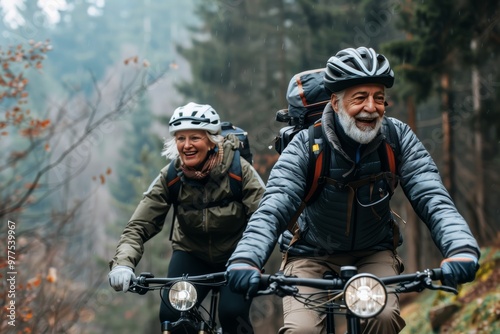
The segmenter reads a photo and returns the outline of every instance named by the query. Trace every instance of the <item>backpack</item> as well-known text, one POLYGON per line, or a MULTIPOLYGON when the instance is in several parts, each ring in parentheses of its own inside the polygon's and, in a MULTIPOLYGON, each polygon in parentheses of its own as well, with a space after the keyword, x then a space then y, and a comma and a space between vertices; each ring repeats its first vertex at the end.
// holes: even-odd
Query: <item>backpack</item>
MULTIPOLYGON (((298 238, 296 222, 306 206, 315 201, 321 192, 325 184, 332 184, 338 187, 348 187, 352 196, 355 189, 369 182, 373 182, 385 177, 390 187, 390 195, 391 197, 398 183, 397 174, 397 163, 396 158, 399 152, 399 142, 394 124, 389 118, 384 117, 384 122, 388 127, 389 131, 383 144, 379 146, 378 150, 383 172, 368 179, 354 181, 344 184, 328 177, 331 149, 325 149, 321 124, 321 118, 323 110, 330 100, 323 86, 324 69, 316 69, 298 73, 290 80, 286 98, 289 104, 288 109, 279 110, 276 114, 276 121, 289 123, 281 129, 275 141, 275 149, 280 154, 296 134, 303 129, 308 129, 309 135, 309 161, 307 170, 305 195, 299 208, 288 224, 288 228, 294 236, 290 245, 298 238)), ((353 203, 348 203, 348 221, 350 218, 353 203)), ((399 243, 395 236, 394 244, 399 243)))
POLYGON ((316 121, 320 119, 324 108, 330 100, 329 95, 325 92, 323 81, 324 73, 324 69, 315 69, 298 73, 292 77, 289 83, 286 98, 289 104, 288 108, 277 111, 276 116, 276 121, 286 123, 289 125, 282 128, 275 141, 275 150, 280 154, 292 139, 300 130, 308 128, 316 121))
POLYGON ((222 132, 221 134, 225 137, 226 135, 231 133, 237 136, 240 142, 240 146, 239 149, 240 155, 252 165, 253 163, 253 156, 251 152, 250 147, 248 136, 248 133, 242 129, 233 125, 231 122, 226 121, 221 123, 221 128, 222 132))
MULTIPOLYGON (((251 165, 253 157, 250 150, 249 141, 247 136, 247 132, 229 122, 221 122, 222 131, 221 134, 225 137, 227 134, 232 133, 236 135, 240 141, 240 148, 234 152, 234 156, 228 171, 231 192, 232 196, 219 201, 204 203, 197 203, 196 209, 203 209, 218 206, 223 207, 234 201, 242 201, 243 197, 242 170, 240 156, 246 159, 251 165)), ((170 196, 169 200, 175 209, 172 218, 172 222, 169 241, 172 239, 174 222, 177 215, 178 203, 177 199, 180 191, 181 183, 180 181, 182 174, 175 169, 175 163, 170 163, 167 173, 167 177, 166 181, 170 196)))

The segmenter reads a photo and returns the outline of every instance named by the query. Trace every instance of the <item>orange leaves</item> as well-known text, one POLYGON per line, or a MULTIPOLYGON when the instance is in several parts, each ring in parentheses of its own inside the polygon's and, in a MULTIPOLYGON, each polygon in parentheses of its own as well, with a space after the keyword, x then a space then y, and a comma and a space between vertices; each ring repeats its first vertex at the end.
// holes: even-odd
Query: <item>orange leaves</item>
MULTIPOLYGON (((134 56, 124 59, 124 64, 127 65, 128 65, 132 63, 137 64, 139 63, 139 59, 138 56, 134 56)), ((144 59, 142 62, 142 66, 146 68, 150 66, 150 62, 148 60, 144 59)))
MULTIPOLYGON (((26 69, 31 68, 40 69, 44 68, 42 63, 45 58, 45 54, 53 48, 48 41, 42 42, 31 41, 27 44, 19 44, 15 46, 10 46, 5 50, 0 45, 0 103, 5 101, 12 100, 6 104, 14 106, 9 110, 8 108, 4 113, 4 119, 0 119, 0 130, 10 126, 17 127, 21 136, 30 137, 30 138, 38 136, 49 126, 50 120, 45 120, 33 119, 33 117, 28 117, 30 113, 29 109, 24 110, 21 106, 27 104, 29 95, 27 88, 29 81, 25 75, 26 69)), ((0 132, 0 136, 6 136, 10 133, 16 133, 10 130, 0 132)))
POLYGON ((32 120, 30 124, 30 126, 37 127, 39 127, 43 129, 47 127, 51 123, 49 119, 45 119, 47 120, 32 120))
POLYGON ((104 174, 100 174, 99 177, 94 176, 94 177, 91 178, 95 181, 99 178, 101 184, 105 184, 106 180, 106 178, 105 176, 106 175, 110 175, 112 173, 112 169, 108 167, 105 173, 105 175, 104 175, 104 174))
MULTIPOLYGON (((26 322, 33 318, 33 313, 31 308, 27 307, 23 307, 19 310, 19 314, 20 316, 22 321, 26 322)), ((25 333, 31 333, 31 331, 26 331, 25 329, 25 333)))
POLYGON ((36 119, 32 119, 30 122, 29 127, 20 130, 19 132, 22 136, 29 137, 35 137, 40 136, 45 129, 52 123, 49 119, 42 120, 36 119))
POLYGON ((40 285, 42 281, 41 274, 37 274, 36 276, 28 280, 26 284, 26 289, 29 290, 39 286, 40 285))
POLYGON ((138 56, 133 56, 128 58, 127 57, 124 61, 124 64, 127 65, 132 62, 136 64, 138 63, 138 56))

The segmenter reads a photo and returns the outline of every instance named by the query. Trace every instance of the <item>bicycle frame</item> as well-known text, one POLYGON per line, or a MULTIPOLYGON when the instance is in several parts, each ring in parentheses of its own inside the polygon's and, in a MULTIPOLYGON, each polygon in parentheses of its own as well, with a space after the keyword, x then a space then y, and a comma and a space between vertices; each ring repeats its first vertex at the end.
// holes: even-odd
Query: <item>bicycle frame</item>
POLYGON ((224 272, 210 274, 193 276, 188 276, 169 278, 155 278, 151 273, 142 273, 138 276, 129 289, 129 291, 140 294, 144 294, 151 290, 160 290, 169 289, 168 300, 162 298, 162 302, 169 303, 175 309, 180 310, 180 317, 175 321, 166 321, 161 324, 161 334, 170 334, 177 329, 185 329, 188 333, 191 331, 198 334, 213 334, 217 333, 216 311, 218 303, 219 291, 218 287, 225 284, 224 272), (189 290, 201 285, 211 287, 211 292, 210 305, 208 310, 204 309, 201 304, 202 300, 198 300, 196 291, 189 290), (178 289, 173 286, 177 283, 183 283, 182 289, 178 289), (205 310, 205 315, 200 311, 200 307, 205 310), (181 302, 178 306, 171 303, 181 302))
POLYGON ((373 280, 380 283, 386 298, 388 293, 387 288, 391 289, 390 293, 396 293, 419 292, 425 289, 441 290, 458 294, 457 290, 453 288, 445 286, 433 284, 433 280, 440 280, 442 277, 441 269, 429 269, 411 274, 400 275, 385 277, 378 277, 368 274, 358 274, 356 267, 351 266, 341 267, 340 275, 336 277, 331 276, 317 279, 311 278, 301 278, 286 276, 282 274, 268 275, 262 275, 261 280, 261 285, 265 290, 258 291, 257 295, 264 295, 275 294, 281 297, 288 296, 292 296, 305 305, 312 306, 314 300, 300 294, 297 286, 305 286, 315 288, 327 295, 327 301, 320 304, 313 305, 317 310, 326 314, 326 326, 328 334, 335 334, 335 315, 341 314, 345 316, 347 324, 347 330, 346 334, 356 334, 361 333, 361 318, 369 318, 374 317, 384 309, 386 300, 384 298, 384 303, 377 313, 366 315, 356 314, 350 307, 346 297, 348 288, 349 290, 355 282, 360 281, 361 278, 373 280), (341 297, 340 301, 336 301, 337 298, 330 298, 331 293, 341 297))

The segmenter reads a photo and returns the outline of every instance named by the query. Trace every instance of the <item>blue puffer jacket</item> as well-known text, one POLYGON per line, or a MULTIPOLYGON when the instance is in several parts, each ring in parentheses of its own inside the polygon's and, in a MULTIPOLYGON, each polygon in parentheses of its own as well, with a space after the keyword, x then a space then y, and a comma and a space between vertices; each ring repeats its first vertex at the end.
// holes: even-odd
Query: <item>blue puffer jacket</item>
MULTIPOLYGON (((300 227, 300 239, 288 250, 291 256, 316 256, 361 250, 375 250, 394 249, 392 217, 389 206, 390 196, 386 196, 390 186, 384 181, 380 181, 371 187, 367 185, 358 189, 352 205, 352 213, 348 222, 348 190, 327 184, 316 201, 305 209, 297 221, 300 227)), ((430 230, 433 239, 445 258, 457 253, 466 252, 474 254, 479 258, 480 253, 478 245, 463 217, 459 214, 442 182, 437 168, 433 160, 425 148, 407 124, 395 119, 391 119, 396 127, 400 150, 398 158, 398 174, 401 187, 418 215, 430 230)), ((271 171, 264 195, 257 210, 252 216, 240 242, 228 262, 249 262, 260 268, 265 264, 279 238, 281 250, 287 250, 292 236, 286 229, 289 222, 299 207, 304 194, 309 154, 307 131, 300 131, 288 145, 271 171)), ((326 106, 322 121, 323 133, 327 139, 332 150, 330 166, 330 177, 336 180, 345 181, 358 180, 383 171, 377 149, 389 129, 383 125, 381 132, 373 141, 364 147, 358 163, 354 162, 342 147, 334 125, 335 118, 331 105, 326 106)))

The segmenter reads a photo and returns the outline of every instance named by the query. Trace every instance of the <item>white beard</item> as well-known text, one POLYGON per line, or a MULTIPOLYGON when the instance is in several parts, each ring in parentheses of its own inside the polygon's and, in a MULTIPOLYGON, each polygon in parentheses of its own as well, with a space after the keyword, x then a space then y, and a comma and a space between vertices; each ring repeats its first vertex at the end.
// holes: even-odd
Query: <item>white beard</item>
POLYGON ((374 115, 376 115, 376 123, 374 128, 368 127, 361 129, 356 126, 356 122, 355 118, 348 115, 340 101, 338 104, 338 111, 339 121, 347 136, 361 144, 367 144, 373 140, 376 136, 382 124, 382 118, 377 115, 379 114, 373 113, 362 112, 356 116, 366 118, 373 118, 374 115))

